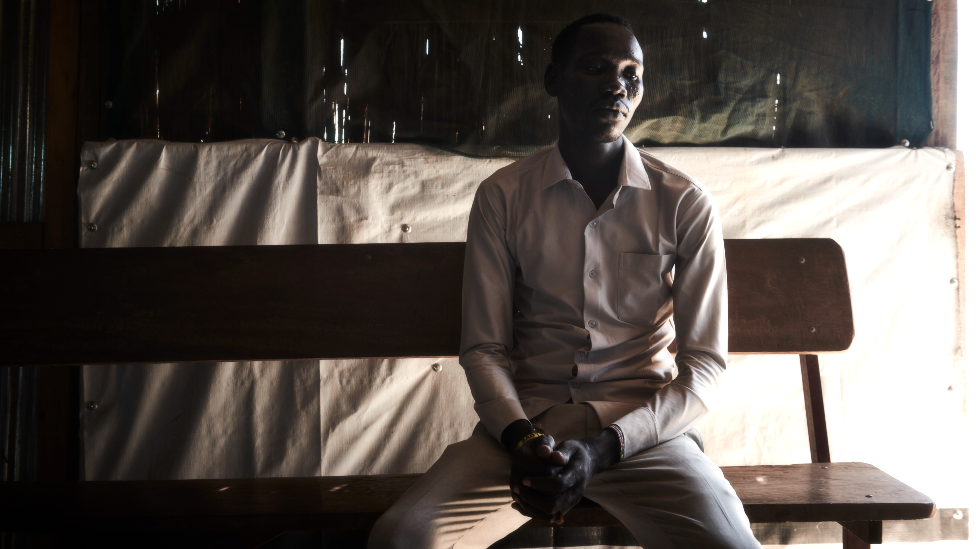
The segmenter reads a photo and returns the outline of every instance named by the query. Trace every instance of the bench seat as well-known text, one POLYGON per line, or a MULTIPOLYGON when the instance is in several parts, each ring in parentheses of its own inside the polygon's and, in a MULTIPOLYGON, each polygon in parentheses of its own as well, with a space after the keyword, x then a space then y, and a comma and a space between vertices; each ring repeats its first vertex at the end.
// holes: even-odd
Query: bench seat
MULTIPOLYGON (((140 481, 102 481, 55 483, 21 482, 0 484, 0 531, 15 532, 228 531, 367 530, 420 475, 379 475, 334 477, 140 481)), ((751 522, 813 522, 832 521, 857 522, 932 518, 937 508, 931 499, 869 464, 857 463, 723 467, 723 471, 741 499, 751 522)), ((565 526, 609 526, 621 524, 596 504, 585 500, 567 516, 565 526)), ((532 522, 529 526, 549 526, 532 522)))

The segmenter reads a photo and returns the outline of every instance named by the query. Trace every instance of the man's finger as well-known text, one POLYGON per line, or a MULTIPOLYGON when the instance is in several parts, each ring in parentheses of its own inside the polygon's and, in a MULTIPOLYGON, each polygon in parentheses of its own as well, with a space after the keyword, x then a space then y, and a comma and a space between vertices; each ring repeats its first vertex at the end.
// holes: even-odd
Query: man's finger
POLYGON ((525 502, 525 500, 519 495, 513 494, 514 503, 513 507, 525 516, 549 522, 553 522, 557 518, 555 515, 546 513, 525 502))
POLYGON ((574 470, 570 469, 562 472, 556 476, 534 477, 527 477, 522 480, 522 484, 540 492, 553 494, 567 491, 577 483, 577 477, 574 470))
MULTIPOLYGON (((512 505, 511 503, 512 508, 519 512, 523 516, 530 519, 537 519, 541 518, 532 513, 528 512, 525 507, 518 503, 513 501, 512 505)), ((548 520, 546 519, 540 519, 543 520, 548 520)))
POLYGON ((524 516, 528 517, 529 518, 534 518, 516 501, 513 501, 511 507, 517 511, 524 516))
POLYGON ((518 495, 520 501, 525 505, 544 514, 548 517, 554 518, 557 512, 568 508, 570 502, 574 499, 572 495, 564 493, 551 494, 537 491, 529 487, 522 487, 518 495))
POLYGON ((549 458, 552 454, 552 447, 544 444, 537 447, 535 452, 538 457, 544 459, 549 458))

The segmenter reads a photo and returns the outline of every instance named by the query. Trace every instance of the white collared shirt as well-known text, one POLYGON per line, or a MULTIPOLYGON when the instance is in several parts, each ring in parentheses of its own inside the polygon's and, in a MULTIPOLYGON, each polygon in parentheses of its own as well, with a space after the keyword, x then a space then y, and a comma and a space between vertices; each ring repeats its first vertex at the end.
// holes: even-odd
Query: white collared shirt
POLYGON ((684 433, 706 412, 727 364, 727 295, 724 244, 718 212, 708 191, 690 176, 637 149, 624 137, 625 151, 617 186, 598 211, 580 184, 574 181, 557 147, 540 151, 500 170, 484 181, 476 193, 469 221, 464 273, 461 358, 481 421, 496 439, 512 421, 531 418, 558 402, 586 402, 595 409, 604 427, 616 423, 625 434, 625 457, 684 433), (674 359, 667 349, 677 332, 678 352, 674 359))

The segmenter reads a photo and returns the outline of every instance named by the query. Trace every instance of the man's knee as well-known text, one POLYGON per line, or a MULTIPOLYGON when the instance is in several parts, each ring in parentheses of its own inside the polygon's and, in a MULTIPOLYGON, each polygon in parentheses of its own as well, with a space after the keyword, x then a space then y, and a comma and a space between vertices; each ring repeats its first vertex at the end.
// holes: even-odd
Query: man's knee
POLYGON ((760 545, 754 536, 750 525, 746 519, 732 516, 724 520, 706 520, 699 524, 699 528, 681 533, 673 531, 670 532, 672 541, 676 549, 759 549, 760 545))

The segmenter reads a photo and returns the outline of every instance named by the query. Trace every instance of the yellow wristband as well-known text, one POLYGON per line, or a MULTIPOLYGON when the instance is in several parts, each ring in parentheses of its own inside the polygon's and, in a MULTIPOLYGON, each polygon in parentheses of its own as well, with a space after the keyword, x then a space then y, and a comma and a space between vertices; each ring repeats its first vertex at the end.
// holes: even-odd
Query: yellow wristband
POLYGON ((517 451, 527 442, 533 439, 545 436, 545 434, 541 432, 532 432, 521 439, 514 450, 517 451))

